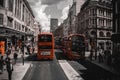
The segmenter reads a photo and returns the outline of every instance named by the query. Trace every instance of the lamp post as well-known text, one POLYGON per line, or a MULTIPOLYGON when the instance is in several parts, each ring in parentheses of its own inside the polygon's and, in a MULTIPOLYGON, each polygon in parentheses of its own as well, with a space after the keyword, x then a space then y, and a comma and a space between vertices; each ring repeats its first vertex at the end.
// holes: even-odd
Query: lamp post
POLYGON ((21 47, 22 53, 22 57, 21 55, 22 58, 22 62, 24 66, 24 53, 25 41, 25 35, 22 35, 22 49, 21 47))

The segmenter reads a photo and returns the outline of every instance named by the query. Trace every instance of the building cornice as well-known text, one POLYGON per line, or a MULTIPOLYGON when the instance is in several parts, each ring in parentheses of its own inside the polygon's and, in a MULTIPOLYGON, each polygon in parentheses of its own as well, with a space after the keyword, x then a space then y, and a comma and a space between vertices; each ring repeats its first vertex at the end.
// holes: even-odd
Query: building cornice
POLYGON ((23 0, 25 3, 27 7, 31 13, 34 18, 35 18, 34 14, 27 0, 23 0))

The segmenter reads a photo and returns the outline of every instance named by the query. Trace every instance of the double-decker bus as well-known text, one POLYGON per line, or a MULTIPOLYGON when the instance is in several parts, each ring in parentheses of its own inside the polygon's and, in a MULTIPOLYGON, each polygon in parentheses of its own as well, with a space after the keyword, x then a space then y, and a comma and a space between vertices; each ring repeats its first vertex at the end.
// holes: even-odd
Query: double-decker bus
POLYGON ((65 55, 70 59, 74 60, 74 59, 78 60, 76 59, 84 59, 85 57, 85 36, 82 34, 73 34, 71 35, 70 35, 66 38, 68 39, 64 39, 67 41, 64 41, 64 46, 63 50, 65 55))
POLYGON ((37 57, 39 60, 44 59, 49 59, 53 60, 54 56, 54 37, 52 33, 42 33, 38 35, 38 50, 37 57))

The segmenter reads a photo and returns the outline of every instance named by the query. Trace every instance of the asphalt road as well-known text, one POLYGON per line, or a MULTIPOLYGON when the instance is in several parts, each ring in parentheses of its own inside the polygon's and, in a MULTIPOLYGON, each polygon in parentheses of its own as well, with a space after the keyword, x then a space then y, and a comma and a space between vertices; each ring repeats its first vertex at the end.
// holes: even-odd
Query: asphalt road
MULTIPOLYGON (((35 56, 32 56, 27 59, 33 62, 32 63, 29 69, 23 79, 24 80, 68 80, 63 71, 59 64, 57 58, 56 60, 56 56, 55 59, 53 61, 45 60, 41 61, 37 61, 35 58, 35 56)), ((59 55, 57 52, 57 57, 59 55)), ((61 51, 60 54, 61 56, 61 51)))

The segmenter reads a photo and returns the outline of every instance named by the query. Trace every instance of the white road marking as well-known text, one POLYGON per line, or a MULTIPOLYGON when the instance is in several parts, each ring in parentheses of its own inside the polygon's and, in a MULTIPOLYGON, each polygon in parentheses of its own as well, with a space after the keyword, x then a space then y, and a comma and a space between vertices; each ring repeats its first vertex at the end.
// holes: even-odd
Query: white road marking
POLYGON ((79 73, 75 71, 69 63, 65 60, 58 60, 58 61, 64 72, 69 80, 84 80, 80 75, 79 73))

